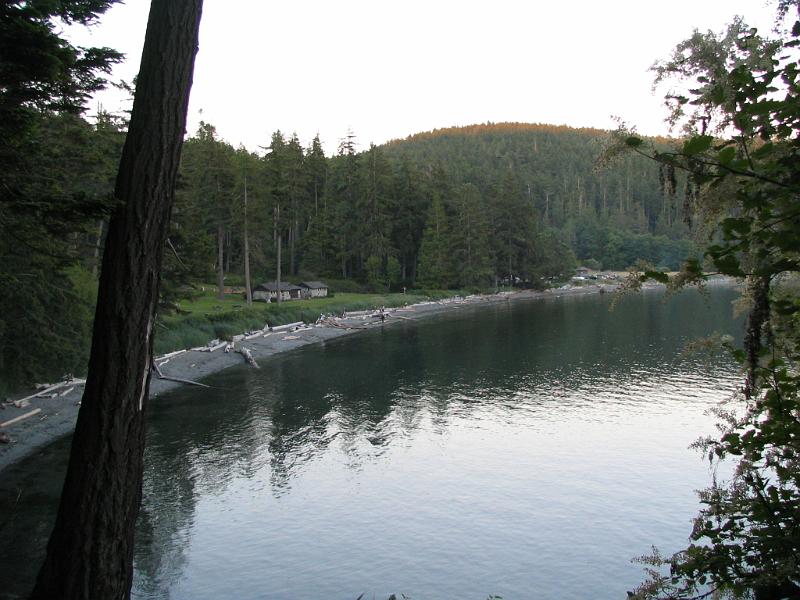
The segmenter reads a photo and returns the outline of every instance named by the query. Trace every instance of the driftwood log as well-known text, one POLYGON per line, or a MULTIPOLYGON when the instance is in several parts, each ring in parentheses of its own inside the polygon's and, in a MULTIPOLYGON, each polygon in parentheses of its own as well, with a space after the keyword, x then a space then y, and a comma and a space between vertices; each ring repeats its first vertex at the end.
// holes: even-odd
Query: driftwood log
POLYGON ((32 399, 45 396, 52 397, 59 395, 58 393, 52 393, 66 386, 73 386, 86 383, 84 379, 69 379, 56 384, 50 385, 38 390, 36 393, 12 402, 18 409, 27 406, 32 399))
POLYGON ((152 367, 155 372, 159 378, 164 380, 193 385, 206 388, 210 388, 210 386, 206 384, 201 383, 186 379, 178 378, 164 375, 159 366, 154 360, 152 366, 152 367))
POLYGON ((288 324, 273 327, 270 329, 274 332, 286 331, 292 329, 302 326, 305 324, 303 321, 301 321, 288 324))
POLYGON ((4 428, 38 414, 41 412, 42 408, 37 408, 4 422, 0 423, 0 428, 4 428))
POLYGON ((236 349, 236 352, 240 353, 244 358, 246 362, 255 368, 260 368, 254 357, 249 349, 244 347, 236 349))

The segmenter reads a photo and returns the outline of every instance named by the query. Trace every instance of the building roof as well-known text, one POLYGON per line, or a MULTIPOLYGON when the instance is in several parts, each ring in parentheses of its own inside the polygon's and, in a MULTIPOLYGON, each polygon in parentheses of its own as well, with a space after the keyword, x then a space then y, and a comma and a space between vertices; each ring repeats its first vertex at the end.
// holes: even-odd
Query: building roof
POLYGON ((304 282, 300 282, 300 286, 310 289, 326 289, 329 287, 322 282, 318 281, 308 281, 304 282))
MULTIPOLYGON (((260 284, 253 289, 253 291, 262 291, 277 292, 278 288, 277 283, 273 281, 260 284)), ((296 291, 302 289, 298 286, 285 282, 280 282, 280 291, 285 292, 296 291)))

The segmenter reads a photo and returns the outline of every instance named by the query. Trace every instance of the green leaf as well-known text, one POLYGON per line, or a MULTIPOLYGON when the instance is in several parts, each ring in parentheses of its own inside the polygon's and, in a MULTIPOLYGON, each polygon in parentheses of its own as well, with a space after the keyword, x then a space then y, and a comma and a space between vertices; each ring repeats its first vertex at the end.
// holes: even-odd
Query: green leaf
POLYGON ((731 254, 726 254, 719 256, 714 256, 713 261, 718 270, 723 274, 738 277, 744 276, 744 275, 737 257, 731 254))
POLYGON ((727 239, 737 239, 750 234, 752 223, 750 218, 737 218, 731 217, 723 220, 721 224, 722 229, 727 239))
POLYGON ((729 146, 719 151, 717 159, 723 165, 728 165, 735 157, 736 152, 734 147, 729 146))
POLYGON ((757 149, 752 153, 753 158, 759 158, 759 159, 767 157, 773 152, 774 146, 771 142, 767 142, 757 149))
POLYGON ((669 277, 666 273, 659 271, 645 271, 644 276, 649 279, 652 279, 658 282, 666 284, 669 283, 669 277))
POLYGON ((629 136, 625 141, 625 143, 628 147, 635 148, 640 146, 643 144, 643 140, 641 138, 634 136, 629 136))
POLYGON ((713 142, 713 137, 708 135, 699 135, 691 138, 686 141, 683 146, 682 153, 688 156, 694 156, 702 153, 708 150, 711 146, 713 142))

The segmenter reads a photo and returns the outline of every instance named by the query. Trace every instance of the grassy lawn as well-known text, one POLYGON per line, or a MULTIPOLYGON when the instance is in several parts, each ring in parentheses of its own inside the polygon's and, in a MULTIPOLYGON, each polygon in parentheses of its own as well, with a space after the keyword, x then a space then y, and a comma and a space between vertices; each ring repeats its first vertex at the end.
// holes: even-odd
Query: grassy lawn
MULTIPOLYGON (((344 305, 368 303, 371 307, 390 306, 397 306, 400 300, 407 299, 408 303, 418 302, 427 297, 417 294, 377 294, 337 293, 334 297, 303 300, 294 300, 281 303, 280 309, 292 311, 299 308, 325 313, 333 312, 330 307, 339 307, 344 305)), ((219 300, 215 292, 205 292, 203 295, 191 300, 185 300, 177 303, 181 310, 191 315, 219 314, 243 310, 247 310, 246 303, 241 294, 226 294, 224 300, 219 300)), ((277 303, 254 302, 251 310, 267 309, 273 313, 280 313, 277 303)))
POLYGON ((254 302, 252 307, 248 308, 241 294, 229 294, 222 300, 217 299, 215 292, 209 291, 189 301, 185 300, 179 303, 181 314, 160 314, 157 324, 155 347, 156 355, 180 349, 201 346, 214 339, 229 339, 234 335, 250 330, 261 329, 266 324, 272 326, 301 321, 313 324, 321 314, 339 314, 344 310, 353 311, 384 307, 395 307, 415 303, 434 298, 450 297, 459 293, 454 291, 428 291, 421 293, 364 294, 354 293, 337 293, 334 297, 287 301, 280 304, 274 303, 254 302))

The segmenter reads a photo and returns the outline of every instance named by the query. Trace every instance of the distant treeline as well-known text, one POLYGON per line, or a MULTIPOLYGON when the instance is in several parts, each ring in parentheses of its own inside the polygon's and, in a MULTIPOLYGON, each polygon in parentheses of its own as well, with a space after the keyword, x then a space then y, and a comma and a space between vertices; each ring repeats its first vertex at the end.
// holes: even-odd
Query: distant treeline
MULTIPOLYGON (((577 262, 619 270, 641 259, 672 269, 693 250, 674 194, 665 194, 655 166, 631 157, 606 170, 593 169, 606 132, 540 125, 506 124, 434 131, 359 152, 352 134, 342 140, 335 155, 327 158, 317 137, 305 148, 296 137, 275 132, 260 154, 234 147, 219 138, 213 126, 204 122, 185 144, 163 275, 165 305, 189 292, 194 284, 216 280, 219 286, 244 283, 244 260, 248 257, 253 285, 276 277, 279 263, 283 280, 302 278, 345 280, 375 291, 417 287, 487 289, 500 283, 535 286, 570 275, 577 262)), ((126 123, 101 113, 92 125, 76 115, 45 113, 14 148, 3 147, 5 163, 14 166, 3 175, 4 193, 16 198, 3 209, 0 314, 2 381, 14 383, 84 370, 93 311, 92 304, 108 215, 113 205, 113 184, 126 123)))
POLYGON ((274 278, 280 248, 282 274, 290 278, 302 274, 360 281, 377 290, 405 286, 486 288, 504 280, 535 285, 543 279, 569 274, 576 260, 607 269, 624 269, 640 259, 674 270, 687 255, 694 253, 675 193, 667 193, 654 164, 631 156, 605 170, 594 166, 608 132, 523 124, 487 125, 437 131, 357 152, 353 136, 343 139, 335 156, 325 158, 318 137, 305 149, 296 137, 276 132, 262 156, 235 149, 218 138, 212 125, 203 124, 185 146, 181 187, 173 222, 174 268, 189 277, 203 278, 241 272, 245 254, 244 233, 247 221, 248 247, 253 273, 274 278), (245 179, 249 206, 244 206, 245 179))

